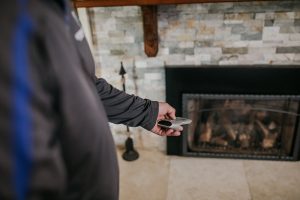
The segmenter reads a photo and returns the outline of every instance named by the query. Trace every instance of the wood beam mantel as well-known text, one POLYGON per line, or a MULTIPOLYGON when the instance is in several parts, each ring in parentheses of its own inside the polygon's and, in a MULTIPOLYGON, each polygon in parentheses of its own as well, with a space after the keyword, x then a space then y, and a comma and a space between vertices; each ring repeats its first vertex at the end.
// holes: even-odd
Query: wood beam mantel
POLYGON ((144 48, 145 52, 148 57, 155 57, 158 51, 158 41, 157 16, 157 6, 153 5, 151 6, 141 6, 143 18, 144 38, 144 48))
MULTIPOLYGON (((73 0, 76 7, 95 7, 116 6, 133 6, 152 5, 173 4, 182 4, 201 3, 209 3, 230 2, 235 2, 256 1, 273 1, 271 0, 73 0)), ((276 0, 279 1, 281 0, 276 0)))

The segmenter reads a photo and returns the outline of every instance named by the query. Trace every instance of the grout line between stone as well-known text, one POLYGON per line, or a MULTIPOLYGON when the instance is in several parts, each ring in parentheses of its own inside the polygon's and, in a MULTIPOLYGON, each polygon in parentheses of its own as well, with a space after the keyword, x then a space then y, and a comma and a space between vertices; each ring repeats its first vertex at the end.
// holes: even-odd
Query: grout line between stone
POLYGON ((243 168, 244 174, 248 188, 250 196, 250 200, 254 200, 253 199, 252 193, 249 181, 247 175, 245 167, 245 161, 242 161, 243 168))

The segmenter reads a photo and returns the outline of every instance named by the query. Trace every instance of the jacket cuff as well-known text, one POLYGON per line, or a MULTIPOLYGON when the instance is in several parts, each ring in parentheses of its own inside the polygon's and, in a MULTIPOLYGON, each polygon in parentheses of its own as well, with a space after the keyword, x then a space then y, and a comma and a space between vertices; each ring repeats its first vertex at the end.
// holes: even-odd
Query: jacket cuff
POLYGON ((159 103, 156 101, 151 101, 149 114, 149 118, 148 121, 150 122, 142 126, 144 128, 149 131, 151 131, 155 125, 157 120, 159 108, 159 103))

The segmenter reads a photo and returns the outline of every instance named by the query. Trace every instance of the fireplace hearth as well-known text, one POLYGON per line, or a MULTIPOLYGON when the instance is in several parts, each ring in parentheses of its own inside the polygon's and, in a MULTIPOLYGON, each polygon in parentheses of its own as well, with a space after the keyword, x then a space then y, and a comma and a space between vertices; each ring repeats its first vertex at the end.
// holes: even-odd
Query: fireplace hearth
POLYGON ((192 119, 193 123, 185 128, 181 137, 169 137, 167 140, 167 154, 172 155, 211 157, 236 158, 279 160, 299 160, 300 146, 299 116, 300 106, 300 90, 298 86, 300 85, 300 69, 296 66, 291 67, 287 66, 237 66, 231 67, 209 66, 205 67, 166 67, 166 83, 167 101, 175 107, 178 115, 192 119))

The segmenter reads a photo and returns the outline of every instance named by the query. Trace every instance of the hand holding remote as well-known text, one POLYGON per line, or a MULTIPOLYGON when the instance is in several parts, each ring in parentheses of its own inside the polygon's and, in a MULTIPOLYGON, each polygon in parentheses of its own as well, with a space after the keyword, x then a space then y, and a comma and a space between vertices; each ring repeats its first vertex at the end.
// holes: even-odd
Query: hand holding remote
POLYGON ((163 102, 159 102, 159 109, 157 118, 157 122, 151 131, 156 134, 162 136, 180 136, 181 132, 179 132, 183 130, 184 129, 180 126, 181 127, 177 127, 177 130, 163 127, 158 125, 158 121, 159 122, 162 120, 169 119, 173 119, 177 118, 175 116, 176 111, 173 107, 168 104, 163 102))
POLYGON ((173 120, 167 119, 163 119, 158 122, 158 126, 169 129, 172 129, 178 131, 182 130, 182 125, 190 124, 193 121, 191 120, 186 118, 178 117, 175 119, 171 119, 173 120))

